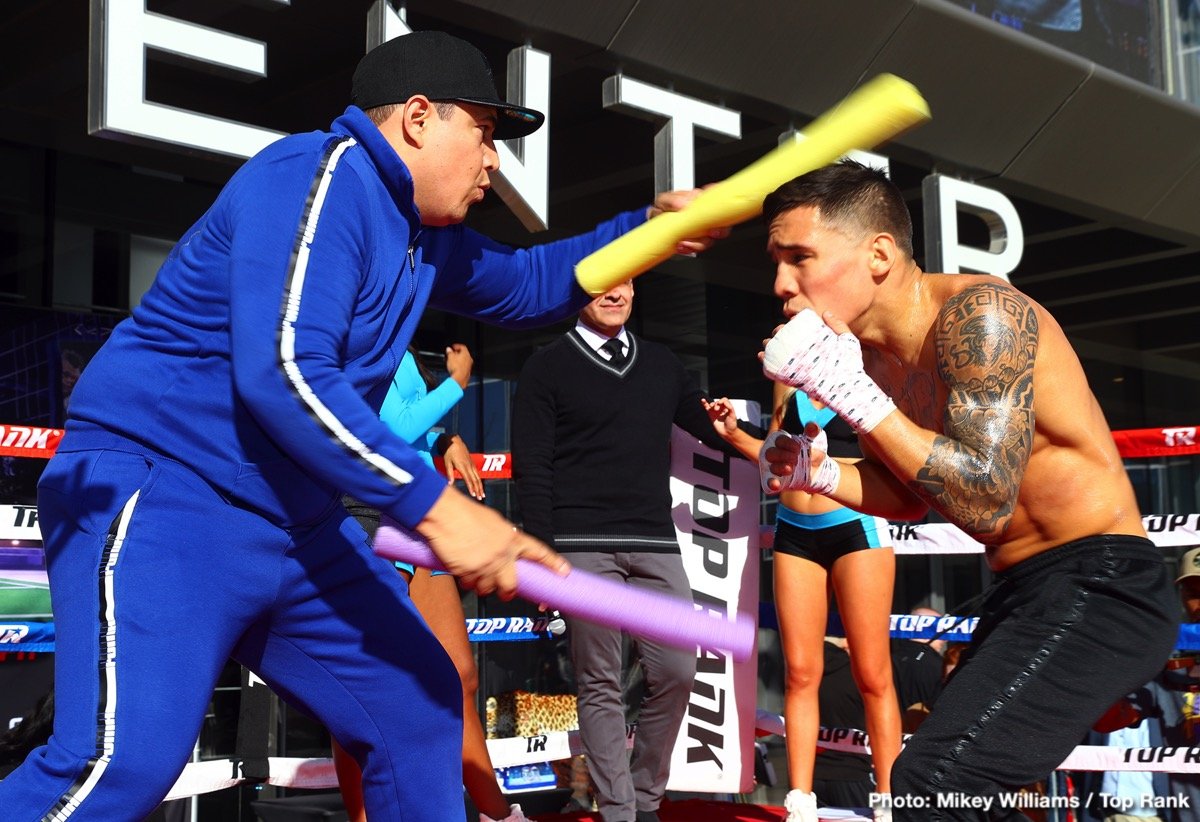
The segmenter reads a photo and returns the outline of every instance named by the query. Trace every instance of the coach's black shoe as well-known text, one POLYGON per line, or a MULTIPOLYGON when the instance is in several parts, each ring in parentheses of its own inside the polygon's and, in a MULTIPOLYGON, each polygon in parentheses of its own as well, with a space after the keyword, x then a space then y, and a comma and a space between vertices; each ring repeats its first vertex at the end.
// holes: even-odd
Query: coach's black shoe
POLYGON ((660 822, 660 819, 656 811, 644 811, 638 810, 636 813, 635 822, 660 822))

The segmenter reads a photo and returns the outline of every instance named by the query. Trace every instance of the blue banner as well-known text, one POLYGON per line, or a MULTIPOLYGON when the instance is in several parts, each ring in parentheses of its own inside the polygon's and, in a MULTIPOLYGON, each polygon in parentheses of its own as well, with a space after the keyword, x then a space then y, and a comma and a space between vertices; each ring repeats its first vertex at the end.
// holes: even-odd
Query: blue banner
MULTIPOLYGON (((497 617, 466 620, 468 636, 472 642, 499 641, 527 641, 555 638, 563 633, 551 618, 497 617)), ((891 637, 911 639, 944 639, 948 641, 969 641, 978 618, 917 617, 910 615, 893 615, 891 637), (938 631, 947 622, 954 626, 940 635, 938 631)), ((54 649, 55 631, 53 622, 28 622, 0 621, 0 651, 52 653, 54 649)), ((1179 634, 1175 651, 1200 651, 1200 624, 1184 624, 1179 627, 1179 634)), ((770 620, 762 620, 761 628, 778 630, 773 611, 770 620)), ((763 611, 770 610, 768 605, 763 611)))
POLYGON ((34 622, 0 621, 0 653, 9 652, 27 652, 50 653, 54 651, 55 630, 53 622, 34 622))
POLYGON ((553 638, 565 632, 565 625, 560 617, 543 616, 534 618, 514 616, 471 619, 466 620, 468 637, 471 642, 524 641, 553 638))

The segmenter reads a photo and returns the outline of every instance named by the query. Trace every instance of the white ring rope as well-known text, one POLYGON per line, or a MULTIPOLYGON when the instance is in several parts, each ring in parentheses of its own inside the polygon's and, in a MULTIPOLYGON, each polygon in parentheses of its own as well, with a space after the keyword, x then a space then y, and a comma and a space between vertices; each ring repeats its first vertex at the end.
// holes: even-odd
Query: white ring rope
MULTIPOLYGON (((1113 746, 1079 745, 1056 770, 1200 773, 1200 748, 1132 748, 1113 746)), ((550 732, 539 736, 487 739, 487 747, 496 769, 568 759, 583 752, 578 730, 550 732)), ((188 763, 166 800, 177 799, 256 782, 240 775, 240 762, 234 758, 188 763)), ((280 787, 311 789, 336 788, 338 783, 331 758, 269 757, 268 761, 270 777, 264 783, 280 787)), ((818 748, 849 753, 870 754, 869 739, 864 731, 846 728, 832 728, 821 726, 818 735, 818 748)), ((756 730, 765 734, 786 735, 783 717, 758 708, 756 712, 756 730)), ((626 748, 631 748, 636 735, 632 726, 627 734, 626 748)))
MULTIPOLYGON (((1182 773, 1200 773, 1200 748, 1161 747, 1157 748, 1132 748, 1112 746, 1078 745, 1056 770, 1093 771, 1126 771, 1182 773)), ((842 728, 829 728, 821 726, 818 735, 818 748, 861 754, 870 754, 868 735, 863 730, 842 728)), ((783 716, 757 709, 756 714, 756 730, 786 737, 783 716)))

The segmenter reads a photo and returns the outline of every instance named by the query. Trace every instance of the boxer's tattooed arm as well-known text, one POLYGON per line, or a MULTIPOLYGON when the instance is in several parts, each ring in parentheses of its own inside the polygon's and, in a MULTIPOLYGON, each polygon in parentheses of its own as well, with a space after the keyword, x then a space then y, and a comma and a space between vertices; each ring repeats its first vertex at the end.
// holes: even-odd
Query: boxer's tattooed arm
POLYGON ((1003 534, 1010 521, 1032 447, 1034 428, 1033 377, 1039 332, 1035 309, 1025 296, 1009 288, 991 283, 969 287, 947 302, 940 313, 935 334, 935 346, 939 375, 949 390, 941 434, 935 438, 932 452, 910 487, 949 520, 986 543, 1003 534))

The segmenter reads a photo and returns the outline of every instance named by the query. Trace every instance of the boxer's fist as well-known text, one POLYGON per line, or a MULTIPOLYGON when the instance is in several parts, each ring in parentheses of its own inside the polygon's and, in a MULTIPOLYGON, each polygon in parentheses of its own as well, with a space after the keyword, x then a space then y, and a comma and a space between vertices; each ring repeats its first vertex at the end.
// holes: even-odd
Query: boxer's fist
POLYGON ((780 491, 803 490, 811 493, 828 494, 836 490, 840 477, 840 463, 827 456, 828 445, 826 433, 810 422, 805 434, 798 436, 781 431, 772 432, 765 440, 759 454, 760 477, 764 491, 769 494, 780 491))
POLYGON ((895 404, 864 371, 861 344, 848 329, 838 334, 812 309, 805 309, 797 314, 768 341, 763 355, 763 372, 769 379, 795 387, 834 410, 859 433, 868 433, 895 409, 895 404))

